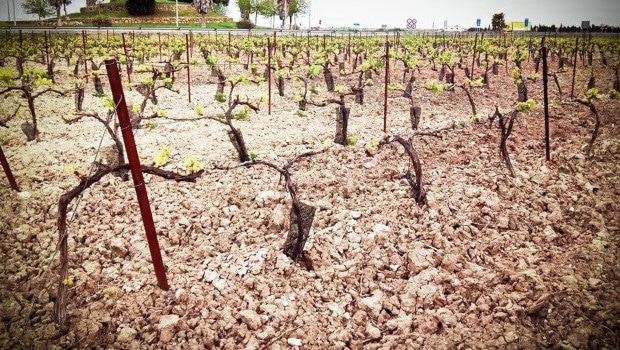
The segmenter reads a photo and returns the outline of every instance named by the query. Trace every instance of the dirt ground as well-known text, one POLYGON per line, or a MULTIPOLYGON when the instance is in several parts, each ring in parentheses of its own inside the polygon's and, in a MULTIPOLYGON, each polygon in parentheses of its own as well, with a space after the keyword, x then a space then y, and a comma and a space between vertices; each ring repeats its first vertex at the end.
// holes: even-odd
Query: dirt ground
MULTIPOLYGON (((490 88, 473 90, 481 122, 472 121, 470 106, 462 90, 434 95, 422 87, 438 74, 427 68, 417 75, 416 103, 422 107, 421 132, 455 125, 435 136, 416 135, 411 129, 406 98, 390 98, 387 129, 394 134, 411 136, 421 159, 427 206, 416 205, 405 175, 410 163, 400 144, 386 146, 369 156, 364 146, 381 137, 383 108, 380 77, 369 91, 363 106, 347 100, 351 113, 349 132, 359 137, 357 144, 346 147, 334 145, 327 152, 299 161, 291 170, 300 200, 318 207, 305 250, 314 267, 310 271, 292 262, 282 253, 291 202, 276 172, 260 166, 225 171, 216 169, 237 163, 225 126, 212 121, 178 122, 157 118, 157 127, 134 129, 141 161, 150 166, 158 149, 170 147, 170 160, 163 168, 184 173, 184 158, 195 155, 207 168, 196 183, 179 183, 146 175, 147 187, 171 290, 163 291, 157 287, 132 182, 109 175, 86 191, 80 202, 69 207, 76 219, 69 224, 70 275, 74 281, 67 296, 68 329, 60 329, 51 321, 59 273, 56 221, 59 197, 80 181, 63 169, 70 164, 86 173, 96 156, 103 130, 101 124, 89 118, 69 126, 60 119, 70 113, 73 97, 46 96, 37 101, 42 141, 26 142, 16 119, 0 131, 4 149, 22 192, 11 191, 3 175, 0 193, 0 253, 0 347, 8 349, 56 348, 175 349, 215 348, 230 349, 478 349, 507 348, 618 349, 620 345, 620 202, 620 103, 603 97, 595 102, 604 122, 589 159, 584 150, 595 121, 588 108, 568 101, 571 73, 560 73, 563 97, 551 82, 551 162, 545 162, 541 79, 529 83, 530 94, 540 105, 536 111, 519 115, 507 144, 517 176, 511 178, 499 154, 499 129, 486 121, 497 105, 504 114, 514 108, 517 92, 509 73, 491 77, 490 88)), ((335 134, 335 105, 309 108, 304 117, 296 114, 295 87, 290 81, 284 98, 274 95, 274 112, 269 116, 265 105, 245 121, 235 121, 250 148, 262 159, 281 164, 304 151, 317 150, 335 134)), ((160 106, 171 117, 190 117, 199 103, 208 115, 221 110, 212 98, 216 86, 202 83, 208 78, 205 67, 193 73, 192 104, 179 78, 180 93, 160 92, 160 106)), ((611 88, 611 68, 597 64, 597 85, 603 94, 611 88)), ((93 96, 89 84, 84 109, 105 113, 100 99, 93 96)), ((256 97, 266 93, 265 86, 241 87, 240 96, 256 97)), ((581 92, 590 73, 580 65, 576 85, 581 92)), ((106 159, 113 143, 106 134, 98 159, 106 159)), ((4 99, 2 112, 12 111, 19 96, 4 99)), ((136 91, 125 91, 129 101, 139 101, 136 91)), ((330 96, 322 91, 316 100, 330 96)))

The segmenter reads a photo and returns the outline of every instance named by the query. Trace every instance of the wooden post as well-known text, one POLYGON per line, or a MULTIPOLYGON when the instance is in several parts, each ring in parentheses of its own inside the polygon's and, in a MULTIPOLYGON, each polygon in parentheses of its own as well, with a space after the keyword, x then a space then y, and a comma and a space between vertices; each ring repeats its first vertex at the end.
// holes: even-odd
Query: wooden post
POLYGON ((164 266, 150 207, 149 201, 138 154, 132 130, 126 103, 118 70, 116 59, 105 60, 106 69, 112 92, 113 99, 121 128, 122 135, 135 189, 137 195, 143 223, 145 228, 148 244, 157 280, 157 284, 162 290, 169 290, 164 266))
MULTIPOLYGON (((83 51, 84 57, 87 57, 87 44, 86 35, 85 31, 82 31, 82 41, 83 51)), ((88 65, 86 62, 86 60, 84 60, 84 64, 86 79, 88 82, 88 65)))
POLYGON ((541 52, 543 63, 543 82, 544 104, 544 111, 545 117, 544 121, 545 127, 545 142, 546 160, 550 162, 550 143, 549 126, 549 122, 548 83, 548 79, 547 72, 548 74, 547 57, 547 50, 546 46, 543 46, 541 52))
POLYGON ((49 47, 47 31, 44 31, 45 52, 46 53, 45 60, 45 64, 48 65, 49 65, 49 47))
POLYGON ((10 166, 3 152, 1 145, 0 146, 0 163, 1 163, 8 180, 10 185, 12 189, 18 192, 20 192, 20 190, 18 186, 10 168, 10 166))
POLYGON ((162 57, 161 40, 161 33, 158 32, 158 38, 159 54, 159 60, 162 61, 162 57))
POLYGON ((384 99, 384 109, 383 132, 386 133, 387 131, 387 113, 388 105, 387 107, 388 99, 388 95, 389 73, 389 39, 387 35, 386 34, 385 52, 386 58, 385 62, 386 62, 385 76, 384 99))
POLYGON ((573 62, 572 82, 571 87, 571 91, 570 98, 574 100, 574 91, 575 81, 577 66, 577 62, 578 42, 578 38, 577 36, 575 43, 575 51, 573 57, 574 57, 573 62))
POLYGON ((476 51, 477 47, 478 33, 476 33, 475 38, 474 46, 473 51, 472 65, 471 68, 470 75, 469 79, 473 81, 474 77, 474 71, 475 63, 476 51))
POLYGON ((127 70, 128 83, 131 84, 131 76, 130 78, 131 70, 130 59, 128 55, 128 50, 127 52, 125 37, 125 33, 122 33, 121 36, 122 36, 122 40, 124 52, 126 59, 127 65, 126 72, 127 70))
POLYGON ((189 48, 189 34, 186 34, 186 49, 187 69, 187 81, 188 99, 191 104, 191 82, 190 67, 189 48))

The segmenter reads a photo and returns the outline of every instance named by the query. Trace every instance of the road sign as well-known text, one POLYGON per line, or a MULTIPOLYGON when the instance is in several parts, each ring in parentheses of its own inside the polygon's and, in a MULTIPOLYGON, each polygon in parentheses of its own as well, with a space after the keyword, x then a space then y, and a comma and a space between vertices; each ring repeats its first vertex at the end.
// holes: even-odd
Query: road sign
POLYGON ((476 26, 479 27, 481 26, 481 20, 479 17, 476 21, 476 26))
POLYGON ((529 18, 525 18, 524 23, 526 28, 527 27, 529 26, 529 18))
POLYGON ((353 24, 354 27, 359 27, 360 25, 360 23, 356 23, 358 22, 354 23, 353 24))
POLYGON ((407 19, 407 29, 414 30, 412 29, 416 29, 417 20, 415 19, 407 19))

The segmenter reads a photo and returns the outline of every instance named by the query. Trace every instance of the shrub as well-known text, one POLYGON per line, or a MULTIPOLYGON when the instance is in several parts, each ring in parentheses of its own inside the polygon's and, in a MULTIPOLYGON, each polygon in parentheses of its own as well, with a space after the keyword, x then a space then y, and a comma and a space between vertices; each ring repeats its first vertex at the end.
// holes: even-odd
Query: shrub
POLYGON ((248 20, 242 20, 236 23, 237 30, 238 29, 251 29, 255 28, 255 24, 248 20))
POLYGON ((100 27, 110 27, 114 24, 111 18, 100 15, 97 16, 92 18, 92 22, 93 26, 100 27))
POLYGON ((125 6, 127 10, 131 16, 137 16, 150 15, 154 14, 155 10, 155 0, 126 0, 125 6))

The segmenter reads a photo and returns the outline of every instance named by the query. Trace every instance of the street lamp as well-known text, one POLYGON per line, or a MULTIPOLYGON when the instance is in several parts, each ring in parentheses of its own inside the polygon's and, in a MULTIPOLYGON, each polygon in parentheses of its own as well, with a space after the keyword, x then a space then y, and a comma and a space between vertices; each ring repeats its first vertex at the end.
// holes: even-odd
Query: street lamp
POLYGON ((179 28, 179 22, 178 5, 178 0, 175 0, 176 7, 175 5, 176 13, 176 28, 179 28))
MULTIPOLYGON (((16 19, 15 3, 15 0, 13 0, 13 14, 14 26, 17 26, 16 19)), ((8 1, 7 2, 8 4, 8 1)))

